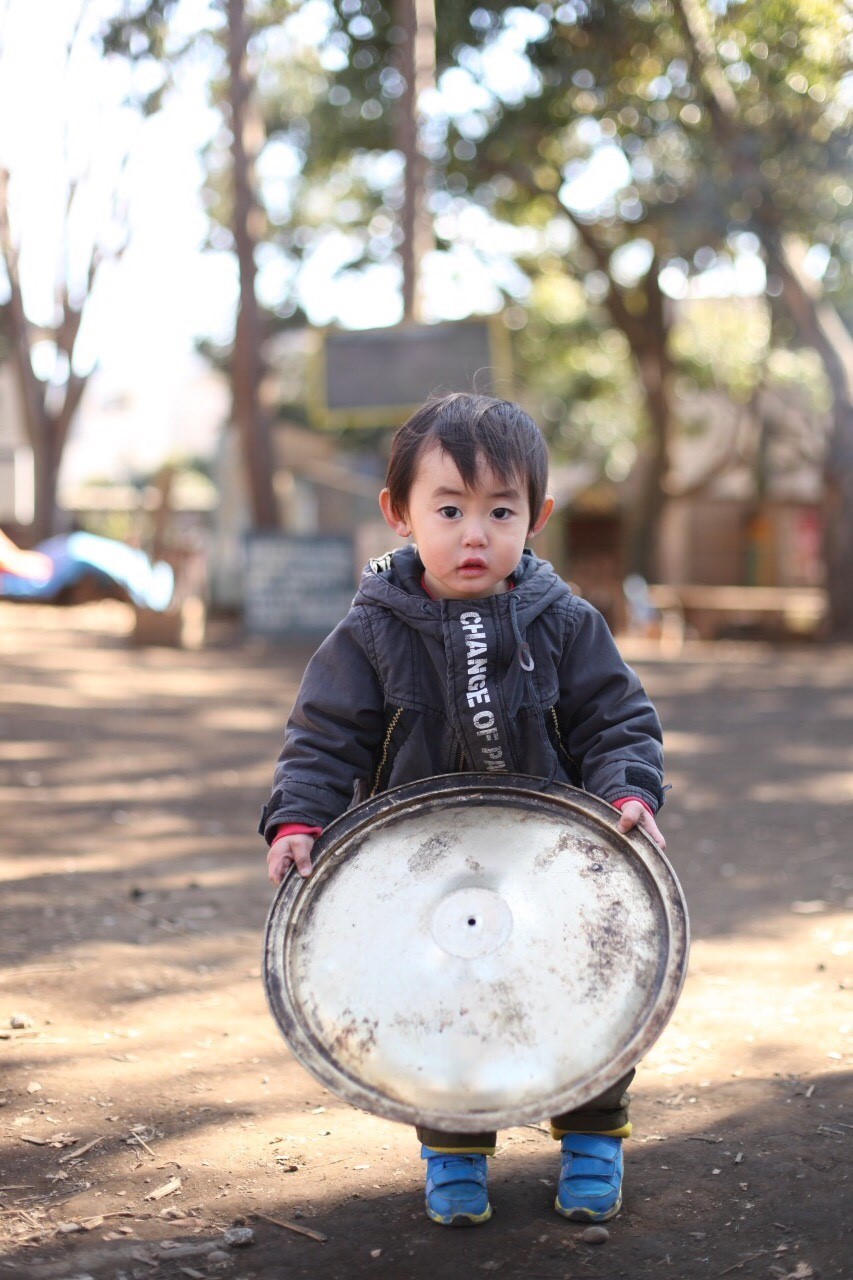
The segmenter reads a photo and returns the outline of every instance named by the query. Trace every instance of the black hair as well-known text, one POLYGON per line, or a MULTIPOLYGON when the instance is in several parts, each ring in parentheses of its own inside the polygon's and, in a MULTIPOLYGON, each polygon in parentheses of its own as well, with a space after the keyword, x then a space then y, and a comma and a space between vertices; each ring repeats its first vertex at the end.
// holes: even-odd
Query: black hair
POLYGON ((515 403, 477 394, 453 393, 429 400, 396 430, 392 442, 386 481, 392 507, 400 516, 405 513, 420 457, 426 448, 436 444, 452 458, 467 488, 476 487, 478 466, 485 463, 502 483, 522 482, 527 487, 530 527, 535 523, 545 499, 548 473, 548 451, 540 429, 530 416, 515 403))

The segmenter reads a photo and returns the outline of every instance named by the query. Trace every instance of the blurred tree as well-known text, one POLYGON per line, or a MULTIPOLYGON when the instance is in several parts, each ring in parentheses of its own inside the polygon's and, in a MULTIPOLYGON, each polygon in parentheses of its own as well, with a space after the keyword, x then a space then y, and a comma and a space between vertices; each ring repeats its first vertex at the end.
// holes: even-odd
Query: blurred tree
POLYGON ((227 0, 228 78, 227 99, 231 145, 233 196, 232 229, 239 276, 239 298, 231 369, 234 422, 242 442, 254 527, 275 528, 279 522, 273 479, 272 453, 268 425, 264 418, 260 394, 262 372, 260 315, 256 290, 256 248, 259 231, 253 172, 254 162, 262 144, 258 113, 254 111, 251 96, 252 83, 247 65, 248 29, 243 0, 227 0))
MULTIPOLYGON (((827 300, 848 285, 850 254, 849 12, 825 0, 573 0, 529 8, 497 0, 488 6, 436 0, 436 91, 423 100, 416 146, 428 163, 425 180, 442 280, 472 280, 494 308, 507 302, 526 381, 536 391, 561 448, 591 451, 618 477, 633 463, 628 545, 630 567, 653 575, 656 525, 671 484, 670 457, 677 414, 673 393, 685 355, 676 337, 680 301, 698 284, 725 281, 731 293, 761 293, 761 255, 773 326, 753 375, 738 367, 740 400, 754 394, 772 348, 804 340, 820 352, 836 402, 832 474, 846 476, 844 393, 835 343, 825 341, 827 300), (793 267, 793 239, 804 245, 806 271, 793 267)), ((330 0, 325 4, 277 6, 254 0, 248 44, 264 126, 255 187, 265 224, 257 233, 258 291, 280 323, 340 318, 329 281, 349 282, 354 298, 372 297, 391 278, 398 284, 406 177, 396 131, 400 101, 409 90, 401 49, 406 37, 399 0, 330 0)), ((836 484, 837 571, 828 557, 835 626, 843 628, 851 555, 844 533, 852 500, 846 482, 836 484)), ((230 245, 229 162, 218 140, 209 151, 212 240, 230 245)), ((433 293, 434 317, 453 314, 454 301, 433 293)))
POLYGON ((190 36, 176 37, 170 23, 180 0, 143 0, 104 25, 101 38, 105 54, 120 55, 149 72, 146 90, 136 102, 146 115, 158 110, 184 57, 203 40, 210 61, 212 93, 223 113, 227 129, 228 166, 223 171, 225 218, 238 270, 239 291, 234 340, 228 364, 232 390, 232 420, 240 440, 253 527, 276 528, 280 521, 273 483, 274 472, 269 427, 261 401, 260 389, 264 371, 262 360, 262 326, 256 288, 257 248, 264 229, 256 194, 255 163, 265 141, 263 123, 254 95, 256 68, 250 65, 250 45, 253 35, 278 26, 295 8, 288 0, 265 0, 247 4, 242 0, 210 0, 206 24, 190 36))
MULTIPOLYGON (((441 222, 460 224, 472 204, 487 212, 491 228, 504 229, 508 251, 528 276, 527 297, 535 307, 539 274, 552 274, 556 244, 569 273, 582 283, 590 306, 609 312, 609 325, 624 336, 644 399, 646 433, 634 480, 636 498, 628 521, 630 567, 653 573, 656 524, 665 499, 673 429, 672 327, 678 300, 698 277, 727 274, 735 292, 758 251, 765 257, 778 343, 793 341, 792 315, 803 338, 820 350, 839 404, 843 402, 838 363, 814 325, 814 305, 790 277, 790 237, 816 248, 827 292, 844 282, 850 259, 849 96, 845 88, 850 36, 849 12, 827 0, 750 0, 706 6, 697 0, 585 0, 535 6, 452 4, 438 0, 438 91, 428 110, 421 143, 430 161, 430 202, 444 251, 454 248, 441 232, 441 222), (513 246, 513 232, 532 231, 521 251, 513 246)), ((321 57, 331 87, 304 130, 302 183, 313 193, 334 182, 346 195, 350 255, 345 270, 365 269, 396 247, 395 208, 399 203, 399 170, 380 162, 393 154, 393 106, 401 91, 394 8, 377 0, 338 0, 321 57), (382 191, 359 189, 358 176, 371 170, 387 177, 382 191), (390 229, 390 244, 368 234, 377 223, 390 229)), ((841 580, 829 564, 836 624, 841 625, 841 580)), ((528 356, 551 356, 553 343, 526 344, 528 356)), ((330 199, 323 213, 339 225, 342 211, 330 199)), ((503 285, 503 293, 526 297, 517 280, 503 285)), ((557 398, 552 368, 544 378, 557 398)), ((473 251, 487 261, 488 250, 477 244, 473 251)), ((852 547, 841 558, 850 570, 852 547)))
MULTIPOLYGON (((825 251, 825 278, 838 281, 850 256, 849 97, 843 92, 850 32, 849 15, 824 0, 716 5, 712 12, 696 0, 624 3, 599 2, 537 7, 538 29, 531 26, 526 48, 538 78, 523 103, 494 109, 469 165, 456 166, 476 198, 482 192, 517 222, 531 201, 551 197, 555 216, 568 216, 607 292, 606 305, 630 345, 645 395, 648 436, 628 532, 632 566, 648 575, 654 566, 655 525, 665 498, 673 427, 671 339, 673 304, 660 293, 687 294, 690 278, 734 264, 751 245, 762 248, 770 276, 769 286, 825 360, 830 380, 840 393, 839 364, 820 337, 806 299, 791 278, 785 238, 795 235, 825 251)), ((478 84, 484 84, 484 56, 514 19, 512 12, 502 24, 488 15, 479 22, 482 39, 461 61, 478 84)), ((853 542, 846 552, 846 575, 829 575, 838 626, 842 600, 852 609, 846 584, 853 559, 853 542)), ((462 119, 455 132, 464 148, 466 129, 462 119)))
MULTIPOLYGON (((57 482, 64 449, 94 364, 81 354, 80 329, 103 262, 119 258, 127 242, 127 220, 120 193, 125 154, 113 155, 105 148, 96 153, 89 131, 92 123, 71 113, 59 125, 58 163, 50 170, 50 184, 41 175, 38 192, 31 190, 34 175, 5 156, 0 162, 0 263, 4 269, 2 310, 3 356, 11 361, 20 389, 25 431, 33 452, 35 483, 33 537, 40 540, 57 531, 57 482), (37 284, 33 287, 33 263, 55 261, 52 298, 46 303, 37 284), (55 221, 43 215, 51 198, 57 205, 55 221), (31 217, 33 208, 41 205, 41 218, 31 217)), ((64 56, 62 98, 71 101, 83 70, 80 65, 90 33, 85 4, 69 20, 64 56)), ((17 52, 7 47, 4 28, 0 29, 0 76, 7 74, 4 66, 17 52)))
POLYGON ((832 396, 832 424, 825 453, 825 554, 831 625, 835 635, 853 636, 853 429, 853 339, 817 282, 803 268, 803 247, 818 244, 829 251, 823 277, 837 288, 853 254, 853 225, 847 212, 852 201, 850 128, 853 114, 850 80, 853 25, 850 9, 827 0, 781 0, 746 6, 733 31, 720 42, 699 0, 673 0, 686 38, 690 65, 715 148, 729 158, 735 197, 749 212, 744 220, 761 239, 772 285, 780 296, 800 342, 816 350, 822 361, 832 396), (742 94, 734 90, 738 83, 749 86, 742 94))

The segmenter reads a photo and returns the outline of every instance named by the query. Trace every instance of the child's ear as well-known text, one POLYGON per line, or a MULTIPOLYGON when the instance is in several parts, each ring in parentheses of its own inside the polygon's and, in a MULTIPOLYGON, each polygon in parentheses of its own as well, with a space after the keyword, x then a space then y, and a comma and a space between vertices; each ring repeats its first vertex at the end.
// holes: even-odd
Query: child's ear
POLYGON ((554 499, 549 494, 544 500, 538 516, 535 522, 530 526, 529 535, 535 535, 542 531, 554 510, 554 499))
POLYGON ((389 488, 384 488, 381 492, 379 498, 379 504, 387 524, 400 538, 407 538, 411 531, 407 522, 396 510, 392 504, 389 488))

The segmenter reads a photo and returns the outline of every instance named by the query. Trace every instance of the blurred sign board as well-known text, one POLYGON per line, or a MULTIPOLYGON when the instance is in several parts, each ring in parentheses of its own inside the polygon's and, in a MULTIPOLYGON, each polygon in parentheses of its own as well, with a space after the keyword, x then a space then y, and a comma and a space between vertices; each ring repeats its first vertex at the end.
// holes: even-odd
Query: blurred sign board
POLYGON ((353 543, 349 537, 325 535, 298 535, 257 533, 249 536, 246 545, 246 571, 244 581, 244 616, 246 628, 250 633, 280 640, 316 640, 324 638, 348 612, 355 592, 353 543))
POLYGON ((493 395, 510 395, 511 364, 509 334, 500 316, 432 325, 408 323, 397 326, 363 330, 325 330, 313 373, 308 409, 315 425, 334 428, 395 426, 403 421, 432 395, 464 390, 493 395))

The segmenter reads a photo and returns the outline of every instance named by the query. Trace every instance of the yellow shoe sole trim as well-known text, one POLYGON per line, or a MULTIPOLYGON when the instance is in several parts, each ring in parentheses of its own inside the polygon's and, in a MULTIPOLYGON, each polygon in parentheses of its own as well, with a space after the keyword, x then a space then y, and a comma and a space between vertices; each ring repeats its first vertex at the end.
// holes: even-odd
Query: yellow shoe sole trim
POLYGON ((621 1195, 615 1205, 609 1210, 599 1213, 594 1210, 588 1210, 580 1208, 567 1209, 561 1205, 558 1196, 555 1200, 554 1206, 556 1211, 562 1216, 572 1221, 592 1223, 597 1223, 610 1220, 618 1214, 622 1206, 621 1195))
POLYGON ((490 1204, 485 1211, 479 1215, 458 1213, 450 1217, 444 1217, 434 1212, 426 1205, 427 1216, 434 1222, 441 1225, 450 1226, 472 1226, 481 1224, 489 1220, 492 1215, 492 1208, 490 1204))

